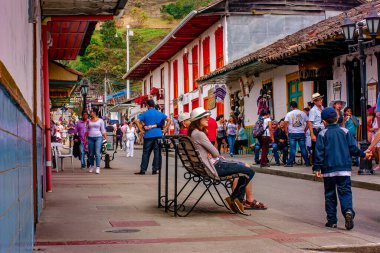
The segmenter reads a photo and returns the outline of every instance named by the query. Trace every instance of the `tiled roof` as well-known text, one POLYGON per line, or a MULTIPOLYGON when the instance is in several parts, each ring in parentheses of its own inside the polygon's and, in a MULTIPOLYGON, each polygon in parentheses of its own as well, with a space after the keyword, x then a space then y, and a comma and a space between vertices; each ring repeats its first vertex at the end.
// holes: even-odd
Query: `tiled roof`
POLYGON ((380 9, 380 1, 374 1, 374 2, 361 5, 339 15, 327 19, 303 29, 280 40, 270 45, 245 56, 223 67, 216 70, 209 74, 198 79, 198 83, 204 83, 218 76, 225 74, 230 71, 235 70, 252 63, 259 62, 268 64, 272 64, 279 60, 288 58, 298 53, 305 51, 330 40, 339 39, 343 40, 343 35, 341 25, 346 15, 351 18, 352 21, 357 22, 364 19, 367 15, 368 12, 373 6, 379 13, 380 9))

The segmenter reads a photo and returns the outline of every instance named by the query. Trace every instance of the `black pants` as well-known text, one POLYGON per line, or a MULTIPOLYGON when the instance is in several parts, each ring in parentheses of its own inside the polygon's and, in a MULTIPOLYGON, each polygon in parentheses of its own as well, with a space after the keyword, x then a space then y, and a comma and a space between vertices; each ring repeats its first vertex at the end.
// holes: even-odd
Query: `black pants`
POLYGON ((220 153, 221 148, 222 144, 223 144, 223 139, 224 141, 225 137, 221 138, 217 138, 218 149, 219 155, 221 152, 220 153))
POLYGON ((116 150, 117 150, 119 142, 120 142, 120 148, 122 149, 123 148, 122 145, 122 136, 118 137, 117 135, 116 140, 116 150))

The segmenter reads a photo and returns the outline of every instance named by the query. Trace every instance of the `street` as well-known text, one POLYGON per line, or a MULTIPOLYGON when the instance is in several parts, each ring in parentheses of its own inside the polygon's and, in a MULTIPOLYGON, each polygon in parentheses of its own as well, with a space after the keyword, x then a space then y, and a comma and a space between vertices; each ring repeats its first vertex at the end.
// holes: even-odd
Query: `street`
MULTIPOLYGON (((111 162, 112 170, 102 170, 100 175, 91 174, 76 169, 74 174, 70 169, 54 174, 53 194, 49 194, 47 202, 49 209, 45 210, 37 227, 35 251, 80 253, 87 252, 146 252, 154 247, 154 252, 231 252, 235 250, 242 252, 292 252, 341 246, 362 246, 380 242, 379 192, 354 188, 354 203, 357 214, 353 231, 345 231, 343 217, 339 217, 338 229, 328 229, 324 227, 325 219, 322 183, 257 173, 254 179, 254 191, 255 197, 270 207, 265 211, 249 211, 251 216, 229 214, 227 210, 216 206, 209 197, 204 198, 194 212, 184 218, 175 218, 156 207, 157 203, 157 176, 152 176, 150 170, 145 176, 133 175, 138 170, 142 152, 138 150, 133 158, 126 159, 120 150, 116 155, 115 160, 111 162)), ((174 160, 170 158, 170 169, 174 160)), ((78 168, 79 163, 75 162, 78 168)))

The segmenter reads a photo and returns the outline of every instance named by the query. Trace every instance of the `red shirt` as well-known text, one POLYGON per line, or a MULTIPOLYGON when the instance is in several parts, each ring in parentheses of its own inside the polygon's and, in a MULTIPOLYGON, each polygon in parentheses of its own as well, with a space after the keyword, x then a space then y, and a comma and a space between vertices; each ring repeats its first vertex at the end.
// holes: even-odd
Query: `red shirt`
POLYGON ((210 141, 214 142, 216 141, 217 133, 217 126, 218 128, 216 120, 211 117, 209 117, 208 124, 208 137, 210 141))
POLYGON ((179 131, 179 135, 186 135, 187 137, 188 133, 188 129, 186 128, 181 128, 179 131))

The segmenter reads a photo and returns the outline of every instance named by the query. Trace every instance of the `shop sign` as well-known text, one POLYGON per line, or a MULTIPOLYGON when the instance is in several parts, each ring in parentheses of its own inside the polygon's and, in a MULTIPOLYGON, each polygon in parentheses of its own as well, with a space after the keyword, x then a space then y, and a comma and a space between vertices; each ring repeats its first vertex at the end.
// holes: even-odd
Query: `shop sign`
POLYGON ((208 109, 211 110, 215 108, 216 106, 216 101, 215 96, 214 89, 209 89, 208 92, 208 109))
POLYGON ((333 80, 333 71, 332 67, 333 63, 330 58, 326 60, 324 59, 325 60, 320 60, 311 62, 303 63, 299 64, 299 77, 301 82, 304 81, 316 81, 333 80))
POLYGON ((315 81, 328 80, 332 80, 333 78, 333 71, 332 67, 328 67, 324 68, 308 69, 303 69, 299 70, 299 73, 300 81, 315 81))

